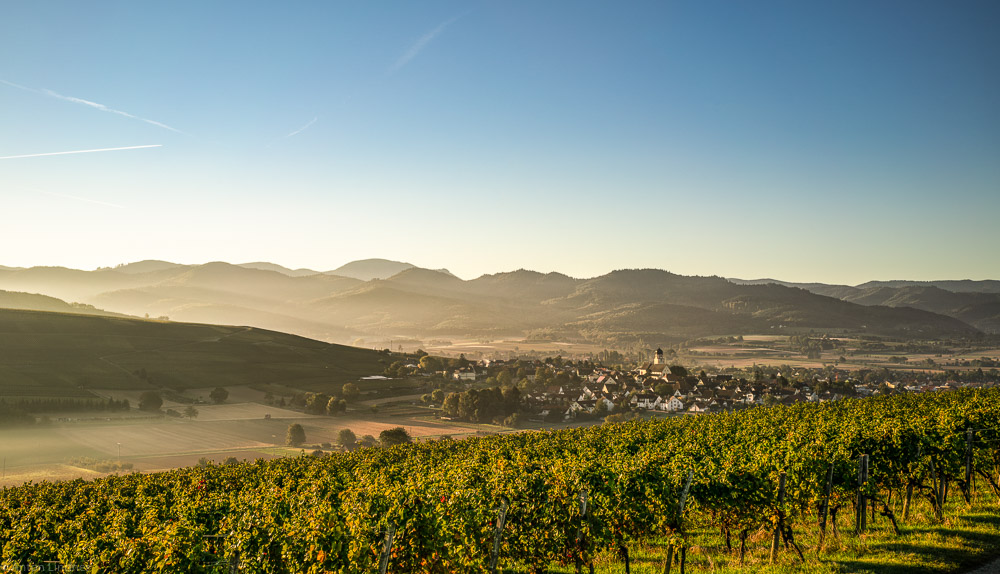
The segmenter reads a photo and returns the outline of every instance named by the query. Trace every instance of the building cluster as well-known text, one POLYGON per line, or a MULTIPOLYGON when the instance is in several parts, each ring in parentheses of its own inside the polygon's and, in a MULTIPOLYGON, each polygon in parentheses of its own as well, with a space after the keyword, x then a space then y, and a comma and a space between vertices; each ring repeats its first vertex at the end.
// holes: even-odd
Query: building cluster
MULTIPOLYGON (((706 413, 739 411, 753 406, 790 405, 802 402, 828 402, 848 397, 940 391, 968 386, 992 386, 996 383, 959 383, 952 381, 940 384, 908 385, 886 381, 876 384, 850 380, 847 373, 836 372, 837 380, 819 379, 791 384, 782 378, 752 381, 729 374, 688 374, 682 369, 668 367, 661 349, 657 349, 653 361, 628 371, 618 370, 596 366, 583 372, 572 364, 546 367, 564 375, 562 384, 530 385, 522 395, 525 409, 548 420, 571 420, 582 415, 599 416, 628 411, 650 411, 668 413, 706 413)), ((471 382, 485 378, 489 373, 505 366, 503 361, 484 361, 449 373, 455 381, 471 382)), ((536 382, 536 374, 525 374, 530 384, 536 382)))

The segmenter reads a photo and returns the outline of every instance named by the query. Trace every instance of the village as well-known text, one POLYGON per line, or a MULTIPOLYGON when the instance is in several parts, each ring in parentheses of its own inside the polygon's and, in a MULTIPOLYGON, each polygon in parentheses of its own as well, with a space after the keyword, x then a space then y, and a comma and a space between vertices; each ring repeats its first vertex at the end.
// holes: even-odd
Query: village
POLYGON ((443 417, 488 422, 493 411, 483 405, 488 391, 494 391, 499 408, 507 417, 493 417, 492 422, 510 425, 512 412, 520 413, 522 420, 551 423, 602 419, 610 415, 618 415, 613 420, 624 420, 643 413, 679 415, 738 411, 756 406, 788 405, 835 401, 843 398, 930 392, 967 388, 997 387, 998 382, 987 377, 980 380, 962 380, 958 377, 943 381, 906 379, 890 371, 882 373, 856 373, 834 369, 816 372, 797 372, 791 377, 759 370, 750 378, 744 373, 691 373, 683 366, 669 365, 662 349, 657 349, 652 361, 630 369, 612 368, 588 363, 548 359, 544 361, 482 360, 456 369, 437 372, 449 380, 451 393, 438 389, 423 398, 426 404, 442 403, 443 417))

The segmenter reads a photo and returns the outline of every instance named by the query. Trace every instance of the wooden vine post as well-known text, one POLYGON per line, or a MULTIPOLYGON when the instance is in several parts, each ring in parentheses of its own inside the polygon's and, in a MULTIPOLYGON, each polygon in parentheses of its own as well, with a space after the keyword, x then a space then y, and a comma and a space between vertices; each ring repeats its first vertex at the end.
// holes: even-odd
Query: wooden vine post
POLYGON ((855 533, 859 534, 867 529, 867 498, 864 492, 864 488, 868 480, 868 454, 863 454, 859 456, 858 469, 858 489, 856 502, 855 523, 856 526, 855 533))
POLYGON ((933 456, 929 460, 932 483, 932 500, 936 519, 940 521, 943 520, 943 513, 944 493, 945 489, 943 477, 939 482, 935 466, 933 456))
MULTIPOLYGON (((586 489, 581 489, 579 496, 579 507, 581 519, 581 526, 577 529, 576 542, 577 549, 576 560, 576 570, 577 574, 581 573, 582 563, 581 558, 583 551, 584 542, 583 529, 583 524, 587 518, 588 494, 586 489)), ((592 560, 589 564, 590 573, 593 574, 594 568, 592 560)))
POLYGON ((781 531, 783 520, 783 512, 780 506, 783 504, 785 493, 786 474, 783 470, 779 475, 778 498, 777 503, 778 507, 770 555, 770 564, 774 564, 778 550, 778 548, 782 533, 781 531))
POLYGON ((963 493, 966 504, 971 506, 972 476, 973 433, 973 429, 969 428, 966 432, 966 440, 964 466, 965 471, 963 493))
MULTIPOLYGON (((907 484, 905 498, 903 506, 903 520, 904 524, 908 520, 914 485, 914 479, 911 475, 907 480, 907 484)), ((921 458, 923 445, 919 445, 918 447, 916 459, 918 463, 921 458)))
MULTIPOLYGON (((677 532, 682 534, 683 530, 682 527, 684 510, 693 477, 693 470, 689 470, 679 501, 678 507, 677 532)), ((674 551, 674 546, 672 542, 668 544, 666 564, 665 562, 663 574, 669 574, 671 570, 672 566, 674 551)), ((682 543, 680 550, 680 568, 681 574, 684 573, 686 553, 682 543)))
POLYGON ((830 497, 831 497, 834 468, 834 464, 831 463, 827 478, 823 503, 822 504, 820 514, 820 538, 818 548, 822 550, 825 540, 827 520, 829 512, 830 497))
POLYGON ((503 498, 501 501, 497 516, 494 540, 489 567, 491 574, 496 574, 500 547, 502 536, 502 532, 506 522, 507 513, 509 506, 507 499, 503 498))
POLYGON ((394 525, 390 524, 385 531, 385 536, 383 544, 383 549, 380 557, 379 568, 379 574, 386 574, 390 557, 396 529, 394 525))

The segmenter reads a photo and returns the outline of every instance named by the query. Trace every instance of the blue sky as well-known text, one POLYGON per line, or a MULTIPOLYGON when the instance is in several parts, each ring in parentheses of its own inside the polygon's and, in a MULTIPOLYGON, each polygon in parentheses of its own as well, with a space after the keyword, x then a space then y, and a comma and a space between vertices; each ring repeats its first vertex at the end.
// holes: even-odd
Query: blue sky
POLYGON ((875 279, 1000 278, 1000 105, 1000 4, 993 1, 698 2, 170 2, 6 2, 0 24, 0 192, 5 218, 0 233, 0 265, 94 267, 151 258, 183 262, 268 260, 288 266, 330 269, 357 258, 381 257, 451 270, 463 278, 524 267, 588 278, 618 268, 653 267, 689 274, 851 283, 875 279), (159 146, 63 155, 20 156, 135 146, 159 146))

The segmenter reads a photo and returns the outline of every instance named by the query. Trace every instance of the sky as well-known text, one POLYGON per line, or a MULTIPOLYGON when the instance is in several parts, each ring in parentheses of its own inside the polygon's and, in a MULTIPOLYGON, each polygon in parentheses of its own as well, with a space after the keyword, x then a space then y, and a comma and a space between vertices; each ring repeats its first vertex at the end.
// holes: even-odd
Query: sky
POLYGON ((463 278, 523 268, 589 278, 623 268, 659 268, 682 274, 854 284, 885 279, 1000 279, 1000 33, 1000 4, 994 0, 732 1, 700 0, 615 3, 586 1, 258 2, 8 1, 0 25, 0 266, 54 265, 88 269, 153 258, 183 263, 269 261, 293 268, 332 269, 352 260, 378 257, 449 270, 463 278))

